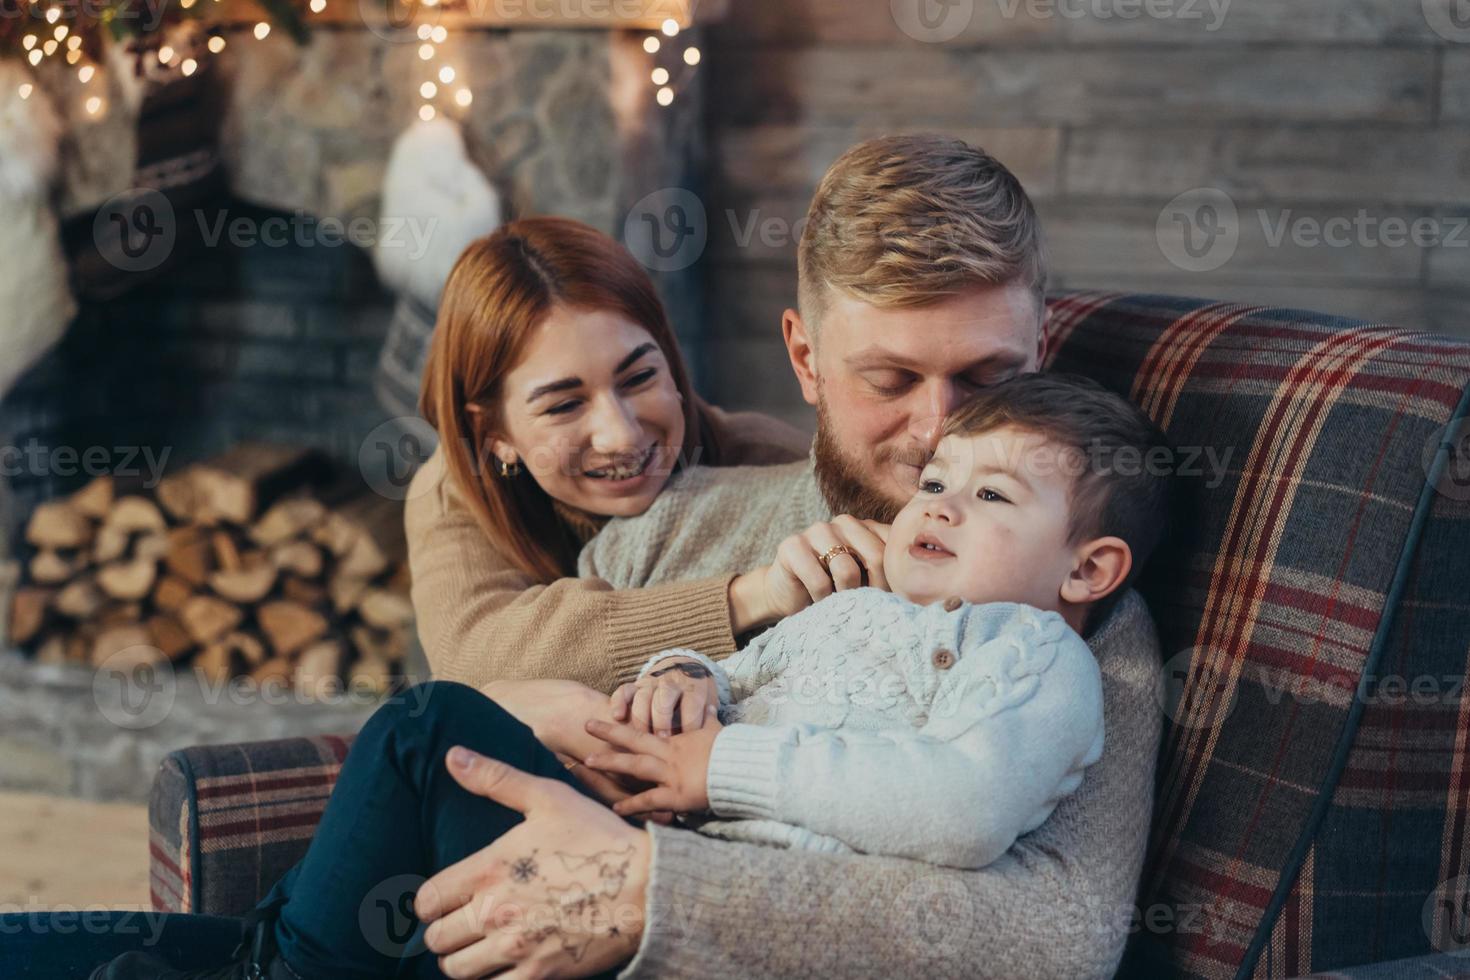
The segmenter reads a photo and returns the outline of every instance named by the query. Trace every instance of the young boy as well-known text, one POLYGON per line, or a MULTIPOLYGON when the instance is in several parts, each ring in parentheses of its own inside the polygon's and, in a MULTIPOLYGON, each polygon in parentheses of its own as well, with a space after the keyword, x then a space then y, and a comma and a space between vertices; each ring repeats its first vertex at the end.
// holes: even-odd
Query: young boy
MULTIPOLYGON (((624 816, 662 810, 691 815, 700 832, 735 839, 822 850, 855 850, 971 869, 995 861, 1020 836, 1039 826, 1102 753, 1103 726, 1100 672, 1080 633, 1132 581, 1159 539, 1168 509, 1169 477, 1155 464, 1168 447, 1159 431, 1129 403, 1085 379, 1033 373, 992 387, 951 417, 914 496, 887 533, 883 570, 891 593, 867 587, 837 593, 782 621, 721 664, 688 649, 660 652, 641 671, 639 686, 673 666, 701 680, 719 715, 695 731, 662 739, 593 720, 588 729, 623 751, 597 751, 584 760, 588 768, 629 776, 652 786, 613 807, 624 816)), ((637 686, 613 694, 614 705, 626 704, 637 686)))

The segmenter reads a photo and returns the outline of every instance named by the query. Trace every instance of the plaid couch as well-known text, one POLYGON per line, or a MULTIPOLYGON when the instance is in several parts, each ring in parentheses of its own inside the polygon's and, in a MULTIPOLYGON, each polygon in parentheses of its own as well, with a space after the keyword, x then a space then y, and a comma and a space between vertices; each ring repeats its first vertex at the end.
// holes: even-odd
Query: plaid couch
MULTIPOLYGON (((1167 717, 1150 850, 1123 974, 1136 977, 1283 978, 1328 971, 1363 977, 1470 975, 1470 957, 1445 956, 1470 945, 1470 700, 1462 689, 1470 653, 1470 421, 1470 343, 1309 313, 1157 296, 1081 293, 1052 298, 1053 369, 1089 375, 1141 405, 1181 448, 1181 471, 1193 487, 1189 515, 1142 587, 1161 629, 1167 659, 1159 704, 1167 717)), ((316 738, 266 744, 183 750, 164 762, 152 800, 152 895, 156 909, 241 914, 302 854, 348 746, 346 738, 316 738)))

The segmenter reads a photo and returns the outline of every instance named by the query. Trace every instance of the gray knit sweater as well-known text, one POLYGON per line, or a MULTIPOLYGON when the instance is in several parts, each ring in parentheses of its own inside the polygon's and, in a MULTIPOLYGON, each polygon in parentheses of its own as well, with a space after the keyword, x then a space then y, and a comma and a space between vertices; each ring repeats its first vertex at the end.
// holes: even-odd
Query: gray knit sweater
MULTIPOLYGON (((1046 823, 1017 840, 1000 859, 979 870, 953 870, 899 858, 824 853, 718 840, 686 830, 652 827, 653 854, 646 926, 639 951, 620 977, 770 980, 918 977, 1079 978, 1112 976, 1127 938, 1148 829, 1161 720, 1157 697, 1160 660, 1154 628, 1142 601, 1131 592, 1087 639, 1101 671, 1106 739, 1101 759, 1087 769, 1077 791, 1061 800, 1046 823)), ((752 568, 769 562, 782 538, 830 515, 808 461, 776 467, 689 470, 678 477, 643 516, 611 522, 583 551, 580 571, 610 579, 617 588, 645 586, 752 568)))
POLYGON ((1013 603, 918 605, 890 592, 863 588, 835 594, 780 622, 720 665, 695 651, 672 649, 653 656, 643 672, 671 656, 695 656, 714 672, 726 724, 713 744, 706 777, 711 818, 697 822, 700 832, 728 839, 831 852, 882 854, 960 868, 981 868, 1003 855, 1018 837, 1039 827, 1103 752, 1102 681, 1091 651, 1059 614, 1013 603))

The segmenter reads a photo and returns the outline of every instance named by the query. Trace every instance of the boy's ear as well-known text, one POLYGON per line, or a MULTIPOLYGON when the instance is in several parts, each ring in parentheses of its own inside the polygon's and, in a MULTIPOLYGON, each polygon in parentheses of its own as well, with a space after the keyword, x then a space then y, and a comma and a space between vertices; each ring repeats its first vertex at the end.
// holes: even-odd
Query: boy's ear
POLYGON ((1064 601, 1078 605, 1097 602, 1115 591, 1127 578, 1132 568, 1131 550, 1126 542, 1114 535, 1089 541, 1078 550, 1076 564, 1062 584, 1060 595, 1064 601))
POLYGON ((811 406, 818 405, 818 392, 814 345, 808 332, 808 328, 797 309, 786 309, 783 314, 782 328, 784 340, 793 369, 801 388, 804 400, 811 406))

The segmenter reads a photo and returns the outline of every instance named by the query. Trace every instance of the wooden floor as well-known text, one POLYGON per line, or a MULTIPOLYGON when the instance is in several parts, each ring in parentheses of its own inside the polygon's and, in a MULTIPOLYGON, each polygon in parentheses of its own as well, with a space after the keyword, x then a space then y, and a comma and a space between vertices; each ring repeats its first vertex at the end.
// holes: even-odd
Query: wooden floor
POLYGON ((0 791, 0 892, 0 911, 25 911, 52 908, 95 908, 148 909, 148 838, 146 805, 140 804, 104 804, 33 794, 0 791))

